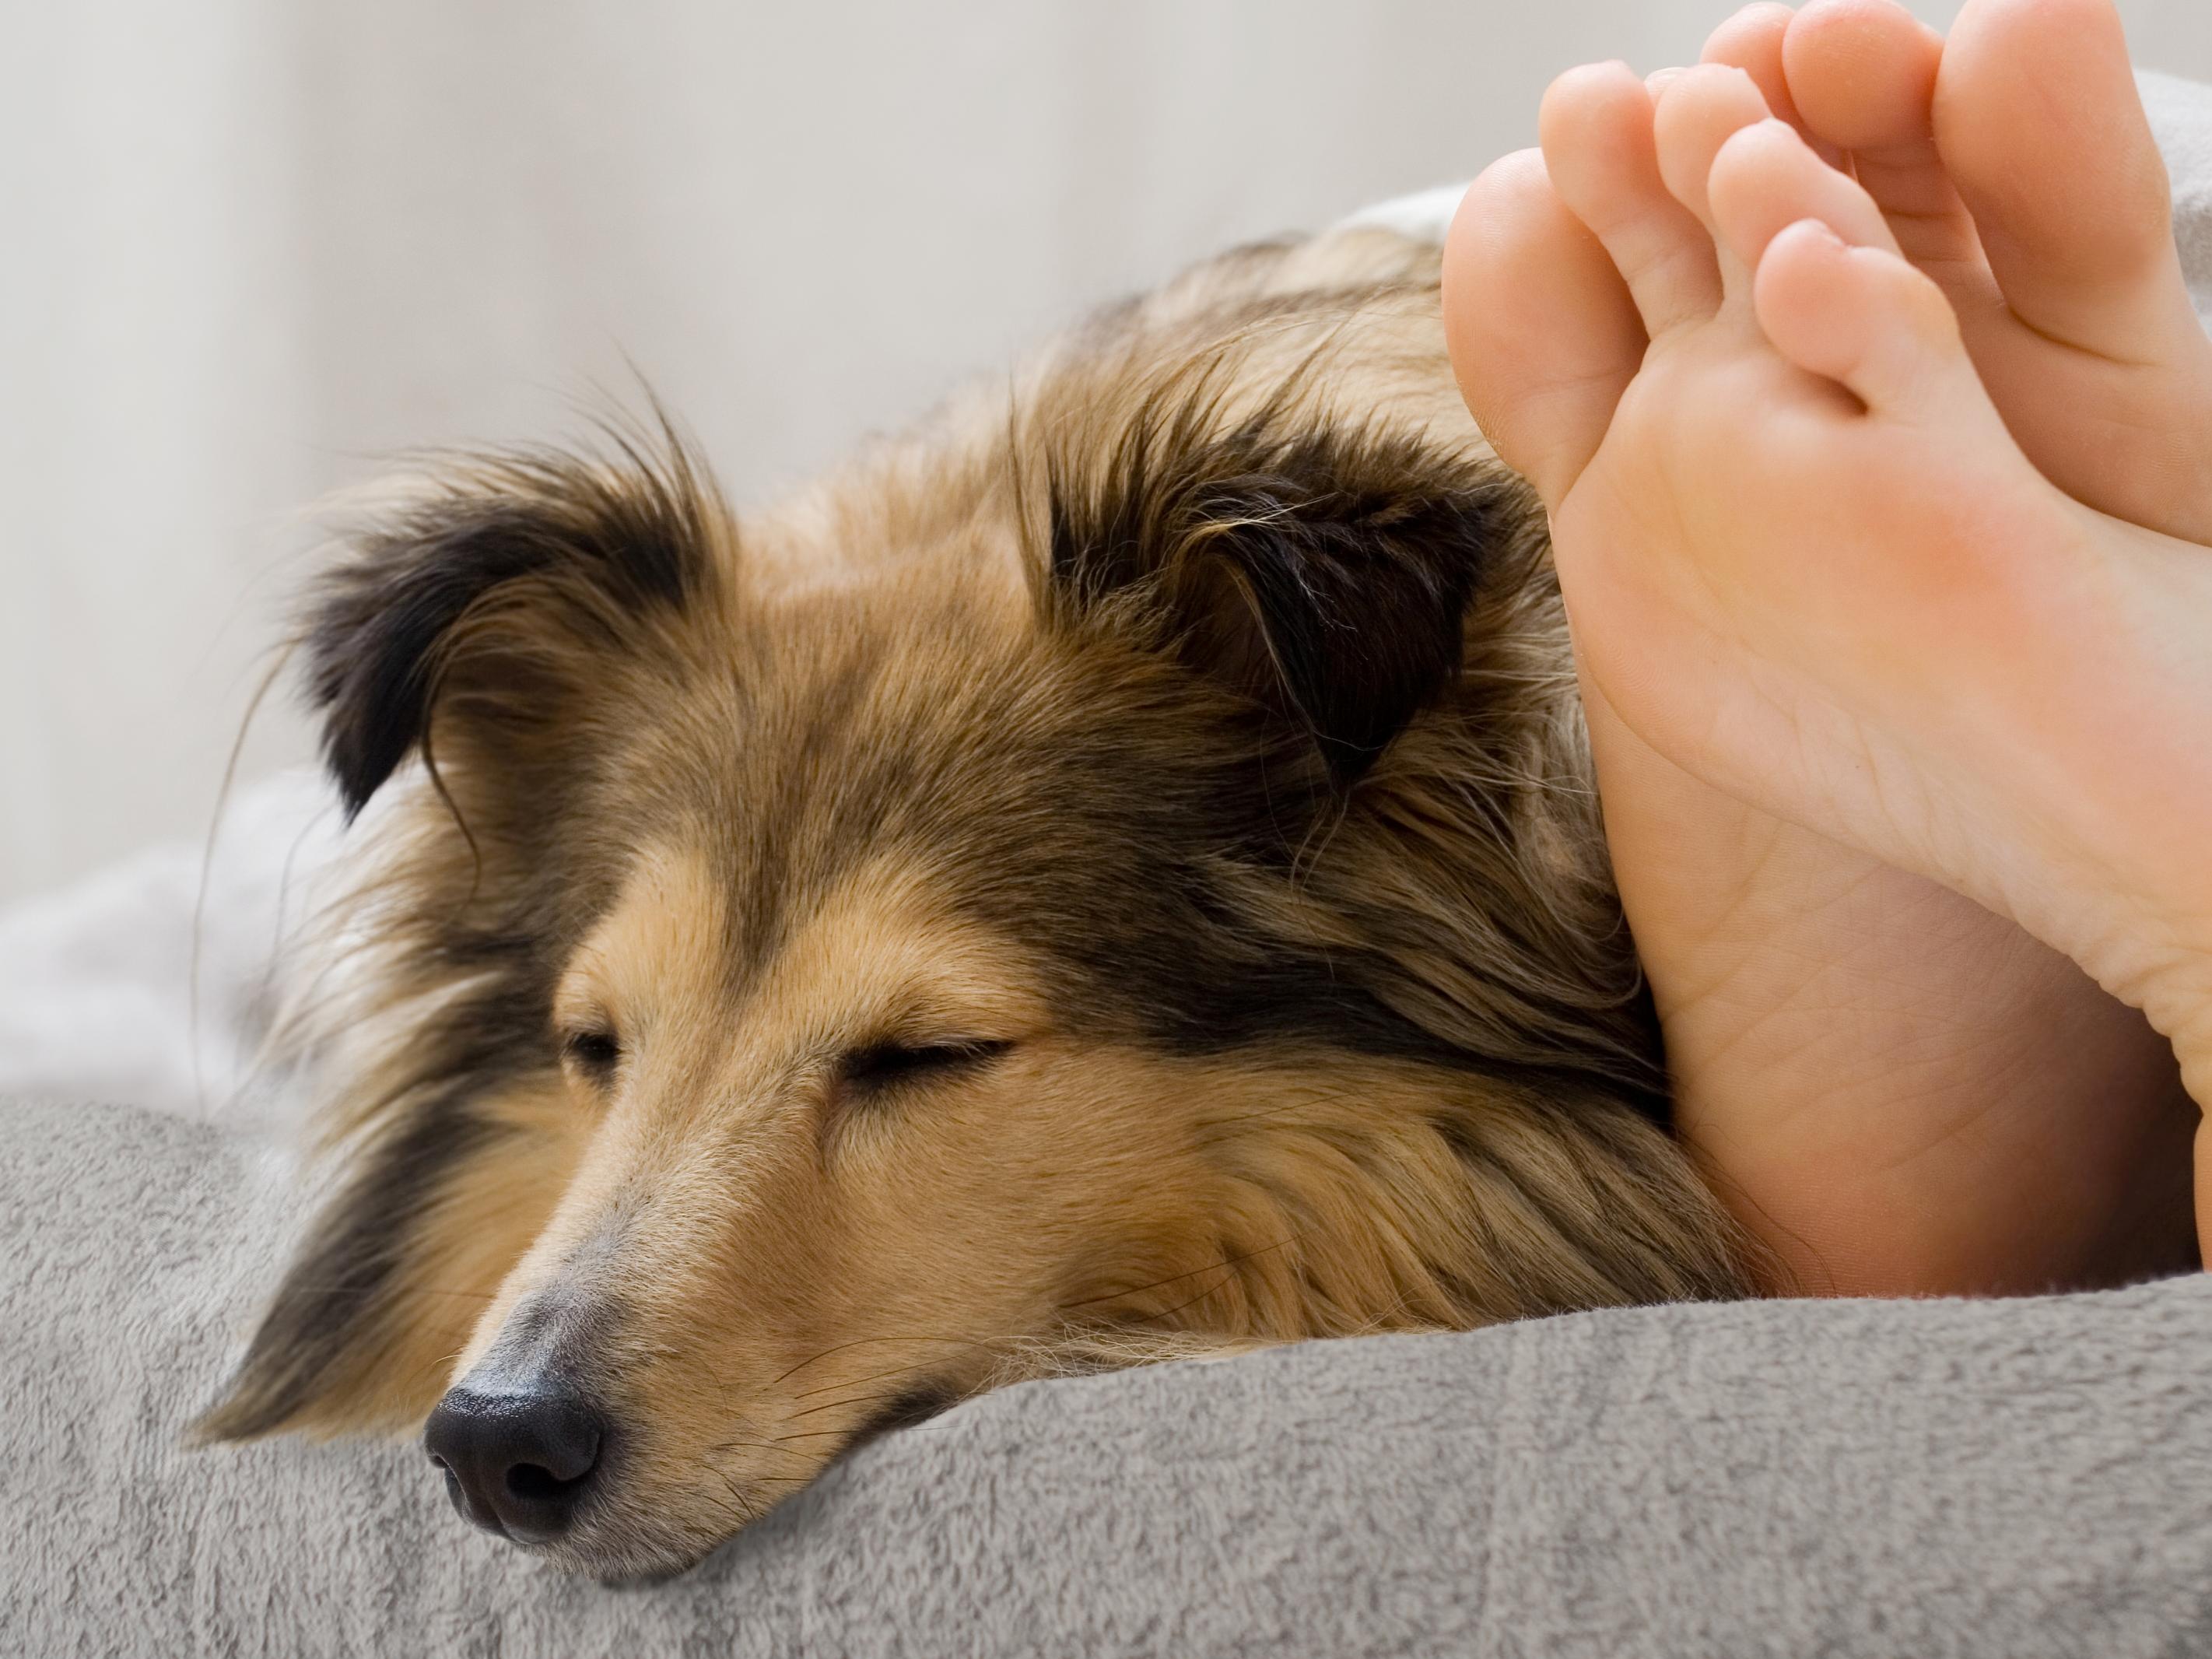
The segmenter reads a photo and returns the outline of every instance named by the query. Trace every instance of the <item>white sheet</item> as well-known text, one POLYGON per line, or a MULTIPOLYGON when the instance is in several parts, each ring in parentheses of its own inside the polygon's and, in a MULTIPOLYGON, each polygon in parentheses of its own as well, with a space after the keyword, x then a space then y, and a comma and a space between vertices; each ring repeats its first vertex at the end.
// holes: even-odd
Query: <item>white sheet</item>
POLYGON ((283 773, 238 793, 210 846, 176 842, 149 849, 58 892, 0 910, 0 1095, 125 1103, 206 1120, 261 1120, 292 1110, 282 1091, 256 1076, 253 1056, 271 1014, 279 943, 307 912, 312 888, 337 848, 337 803, 318 775, 305 770, 283 773))

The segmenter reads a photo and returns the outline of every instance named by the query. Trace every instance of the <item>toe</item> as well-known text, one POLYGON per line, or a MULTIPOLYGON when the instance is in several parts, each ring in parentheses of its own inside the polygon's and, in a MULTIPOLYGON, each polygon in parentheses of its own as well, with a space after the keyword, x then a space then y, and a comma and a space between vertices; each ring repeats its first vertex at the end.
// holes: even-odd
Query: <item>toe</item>
POLYGON ((1889 150, 1932 140, 1930 110, 1943 40, 1893 0, 1812 0, 1792 19, 1783 44, 1785 78, 1803 120, 1819 137, 1845 150, 1889 150))
POLYGON ((1711 211, 1731 256, 1754 270, 1753 297, 1759 326, 1780 355, 1812 374, 1841 384, 1877 413, 1915 419, 1955 416, 1961 409, 1987 405, 1961 345, 1955 313, 1938 286, 1903 258, 1877 206, 1859 185, 1821 161, 1792 128, 1774 119, 1742 128, 1721 145, 1708 181, 1711 211))
POLYGON ((1800 368, 1844 386, 1878 416, 1931 427, 1956 418, 1961 380, 1974 386, 1954 315, 1938 287, 1901 258, 1887 249, 1850 244, 1818 219, 1807 219, 1788 227, 1769 242, 1756 270, 1754 297, 1760 326, 1777 350, 1800 368))
POLYGON ((1942 57, 1933 99, 1933 131, 1941 153, 1978 227, 1990 267, 2011 310, 2037 331, 2120 361, 2154 362, 2172 349, 2182 321, 2196 332, 2172 240, 2167 178, 2136 92, 2118 17, 2108 0, 1975 0, 1963 10, 1942 57))
POLYGON ((1760 327, 1775 349, 1802 369, 1844 386, 1873 411, 1910 418, 1938 418, 1986 401, 1959 339, 1958 318, 1938 286, 1905 261, 1870 195, 1824 161, 1786 123, 1768 119, 1736 131, 1714 157, 1707 190, 1714 226, 1732 257, 1755 273, 1751 290, 1760 327))
POLYGON ((1775 117, 1805 131, 1788 82, 1784 58, 1784 40, 1795 16, 1791 8, 1781 3, 1757 3, 1744 7, 1712 32, 1701 52, 1701 62, 1739 69, 1752 77, 1767 109, 1775 117))
POLYGON ((1792 21, 1783 46, 1786 76, 1807 132, 1818 142, 1850 155, 1856 178, 1887 216, 1900 247, 1948 286, 1954 277, 1988 286, 1973 225, 1935 145, 1931 114, 1943 40, 1892 0, 1813 0, 1792 21))
POLYGON ((1770 119, 1731 134, 1713 159, 1706 185, 1715 230, 1734 257, 1747 268, 1756 268, 1772 239, 1788 227, 1808 218, 1819 219, 1851 243, 1898 252, 1883 215, 1862 186, 1824 162, 1788 125, 1770 119))
MULTIPOLYGON (((1657 100, 1654 124, 1661 173, 1671 193, 1704 223, 1710 234, 1717 234, 1708 199, 1708 185, 1715 159, 1725 143, 1740 131, 1772 118, 1760 93, 1748 72, 1725 65, 1701 64, 1672 81, 1657 100)), ((1731 280, 1734 274, 1723 246, 1722 268, 1724 281, 1731 280)))
POLYGON ((1451 359, 1468 407, 1502 458, 1532 482, 1548 505, 1556 506, 1597 450, 1622 392, 1636 372, 1648 342, 1630 294, 1606 250, 1558 198, 1540 153, 1529 149, 1496 162, 1470 187, 1453 222, 1443 255, 1443 309, 1451 359))
POLYGON ((1597 237, 1626 284, 1650 339, 1711 316, 1722 300, 1720 276, 1711 240, 1697 219, 1668 191, 1658 169, 1652 100, 1645 84, 1623 64, 1609 64, 1574 70, 1554 82, 1545 98, 1540 119, 1543 154, 1553 184, 1564 204, 1597 237))

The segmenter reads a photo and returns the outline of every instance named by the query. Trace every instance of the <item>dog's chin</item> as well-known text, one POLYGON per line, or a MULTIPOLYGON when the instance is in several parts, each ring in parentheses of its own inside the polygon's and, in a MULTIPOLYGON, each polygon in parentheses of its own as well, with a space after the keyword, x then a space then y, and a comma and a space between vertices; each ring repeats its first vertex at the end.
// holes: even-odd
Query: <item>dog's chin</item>
POLYGON ((579 1516, 572 1528, 558 1537, 535 1539, 504 1537, 505 1546, 555 1571, 597 1580, 608 1587, 644 1587, 687 1573, 741 1530, 744 1524, 735 1516, 708 1511, 685 1516, 671 1508, 656 1513, 653 1505, 639 1500, 601 1504, 579 1516))
MULTIPOLYGON (((618 1484, 580 1512, 573 1528, 561 1536, 537 1540, 510 1539, 511 1547, 559 1571, 592 1578, 611 1588, 646 1587, 684 1576, 795 1492, 787 1483, 738 1480, 728 1486, 728 1502, 721 1502, 712 1490, 658 1488, 650 1494, 622 1484, 618 1484)), ((909 1389, 849 1434, 838 1451, 838 1459, 891 1432, 938 1416, 957 1402, 958 1392, 948 1386, 933 1382, 909 1389)))
POLYGON ((580 1569, 576 1570, 577 1575, 592 1577, 603 1588, 617 1591, 646 1591, 667 1583, 687 1574, 704 1559, 703 1553, 680 1565, 653 1570, 635 1571, 593 1571, 587 1573, 580 1569))
POLYGON ((606 1528, 546 1544, 514 1543, 514 1547, 557 1571, 595 1580, 610 1589, 647 1589, 688 1573, 728 1538, 726 1534, 690 1536, 653 1536, 642 1530, 606 1528))

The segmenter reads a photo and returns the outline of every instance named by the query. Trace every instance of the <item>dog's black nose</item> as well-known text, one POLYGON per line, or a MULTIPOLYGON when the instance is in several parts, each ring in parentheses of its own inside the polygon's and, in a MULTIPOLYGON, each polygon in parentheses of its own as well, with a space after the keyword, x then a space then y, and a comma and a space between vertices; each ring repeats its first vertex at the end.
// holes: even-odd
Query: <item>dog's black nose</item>
POLYGON ((460 1513, 478 1527, 528 1543, 549 1542, 566 1531, 597 1474, 606 1428, 603 1415, 580 1394, 556 1384, 515 1392, 477 1392, 459 1386, 448 1391, 428 1419, 424 1443, 431 1458, 446 1474, 449 1495, 460 1513))

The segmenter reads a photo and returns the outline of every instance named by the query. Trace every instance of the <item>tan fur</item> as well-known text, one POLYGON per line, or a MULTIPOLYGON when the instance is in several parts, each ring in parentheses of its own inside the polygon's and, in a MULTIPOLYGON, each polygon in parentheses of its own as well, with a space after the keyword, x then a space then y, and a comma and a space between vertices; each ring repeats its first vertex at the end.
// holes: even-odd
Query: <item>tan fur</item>
POLYGON ((341 781, 360 800, 412 749, 343 928, 354 973, 300 1028, 331 1054, 332 1145, 355 1180, 334 1201, 208 1432, 219 1437, 414 1422, 528 1305, 589 1309, 591 1385, 624 1425, 619 1474, 556 1559, 609 1573, 682 1565, 804 1482, 899 1401, 940 1405, 1012 1378, 1316 1336, 1469 1326, 1566 1309, 1741 1292, 1745 1249, 1664 1130, 1656 1042, 1607 878, 1560 615, 1535 514, 1461 412, 1442 358, 1431 250, 1367 231, 1231 255, 1096 321, 781 508, 736 524, 681 450, 592 464, 491 459, 446 477, 365 537, 322 602, 317 684, 341 781), (1483 562, 1438 687, 1399 687, 1406 629, 1463 546, 1483 562), (1395 535, 1410 550, 1328 599, 1320 563, 1395 535), (1392 581, 1410 609, 1358 639, 1350 608, 1392 581), (966 1057, 888 1073, 870 1057, 951 1045, 966 1057))

